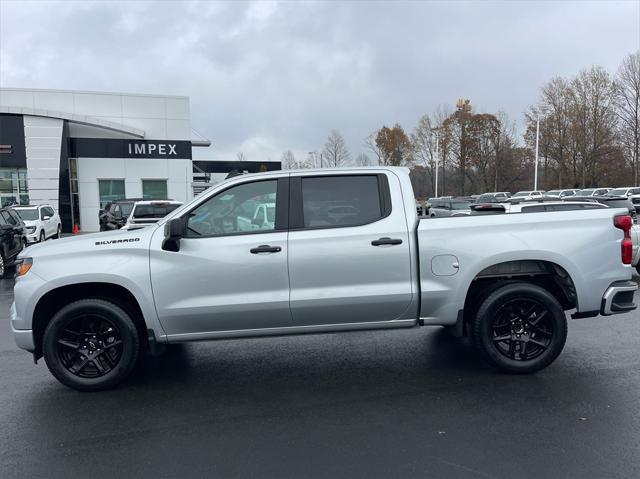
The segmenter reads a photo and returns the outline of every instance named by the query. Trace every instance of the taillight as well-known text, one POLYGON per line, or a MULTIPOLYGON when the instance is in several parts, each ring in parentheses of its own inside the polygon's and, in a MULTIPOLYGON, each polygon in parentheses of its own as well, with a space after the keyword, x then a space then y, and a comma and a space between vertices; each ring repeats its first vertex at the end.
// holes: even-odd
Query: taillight
POLYGON ((632 264, 633 258, 633 244, 631 238, 630 232, 633 221, 630 215, 622 215, 614 217, 614 226, 619 229, 623 230, 624 234, 624 237, 621 244, 621 259, 623 264, 632 264))

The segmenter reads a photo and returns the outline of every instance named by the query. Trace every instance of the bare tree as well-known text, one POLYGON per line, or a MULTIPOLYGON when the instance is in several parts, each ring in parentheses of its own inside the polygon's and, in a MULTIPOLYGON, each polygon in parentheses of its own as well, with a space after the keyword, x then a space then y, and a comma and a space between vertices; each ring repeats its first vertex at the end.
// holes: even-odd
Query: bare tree
POLYGON ((639 185, 640 141, 640 49, 636 52, 627 55, 618 69, 614 84, 616 113, 619 120, 620 141, 624 147, 629 163, 632 168, 635 186, 639 185))
POLYGON ((244 162, 242 161, 247 161, 247 159, 245 155, 242 151, 239 151, 237 154, 237 161, 244 162))
POLYGON ((287 150, 282 153, 281 159, 282 169, 298 169, 299 165, 292 151, 291 150, 287 150))
POLYGON ((364 153, 360 153, 356 158, 354 163, 358 166, 373 166, 373 164, 370 159, 369 156, 364 153))
POLYGON ((378 145, 376 141, 379 131, 378 129, 367 136, 364 141, 365 146, 375 155, 375 160, 378 165, 383 164, 383 154, 382 150, 378 145))
POLYGON ((341 134, 336 130, 332 130, 326 142, 322 153, 323 157, 323 162, 331 167, 340 167, 349 163, 350 157, 350 153, 345 141, 341 134))

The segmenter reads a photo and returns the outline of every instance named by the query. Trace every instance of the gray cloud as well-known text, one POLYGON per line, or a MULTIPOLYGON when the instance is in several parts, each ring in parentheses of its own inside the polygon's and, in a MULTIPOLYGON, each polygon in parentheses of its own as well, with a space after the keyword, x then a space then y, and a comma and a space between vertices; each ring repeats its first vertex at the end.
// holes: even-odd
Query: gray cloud
POLYGON ((354 154, 363 150, 362 139, 380 125, 398 122, 410 130, 420 116, 442 104, 453 105, 457 97, 471 98, 478 109, 488 111, 503 110, 520 123, 524 109, 537 99, 540 86, 554 75, 571 75, 596 63, 613 72, 624 55, 640 48, 640 2, 371 2, 255 3, 180 2, 22 2, 0 1, 0 86, 100 90, 190 95, 193 127, 214 141, 218 159, 243 150, 249 159, 277 158, 284 149, 292 149, 299 155, 321 147, 331 128, 342 131, 354 154))

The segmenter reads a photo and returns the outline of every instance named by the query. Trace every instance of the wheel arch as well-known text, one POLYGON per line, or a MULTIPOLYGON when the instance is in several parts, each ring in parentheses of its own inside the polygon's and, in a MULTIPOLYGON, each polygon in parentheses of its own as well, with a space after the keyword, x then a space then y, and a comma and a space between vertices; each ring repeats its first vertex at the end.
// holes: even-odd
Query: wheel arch
POLYGON ((562 265, 547 259, 542 260, 520 259, 500 262, 486 266, 475 275, 467 288, 463 307, 458 315, 456 331, 459 335, 465 334, 469 322, 477 310, 483 298, 495 290, 506 284, 517 282, 522 282, 539 285, 553 295, 565 310, 578 308, 578 291, 577 286, 568 270, 562 265))
POLYGON ((130 316, 136 326, 141 343, 147 345, 148 329, 141 306, 132 292, 128 289, 118 284, 105 282, 87 282, 66 285, 57 287, 46 292, 38 301, 35 306, 32 321, 33 338, 35 347, 34 356, 36 360, 42 357, 42 347, 44 332, 47 325, 57 311, 66 305, 80 299, 91 298, 97 298, 112 302, 125 310, 130 316))

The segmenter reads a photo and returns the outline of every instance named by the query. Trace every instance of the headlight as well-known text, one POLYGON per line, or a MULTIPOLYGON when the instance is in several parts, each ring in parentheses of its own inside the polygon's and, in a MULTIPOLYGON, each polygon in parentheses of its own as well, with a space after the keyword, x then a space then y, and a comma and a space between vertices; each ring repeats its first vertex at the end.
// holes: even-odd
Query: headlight
POLYGON ((33 262, 32 258, 28 257, 23 258, 19 259, 16 261, 17 265, 17 276, 23 276, 31 269, 33 262))
POLYGON ((32 233, 35 232, 36 228, 36 226, 28 226, 27 225, 26 230, 28 233, 32 233))

